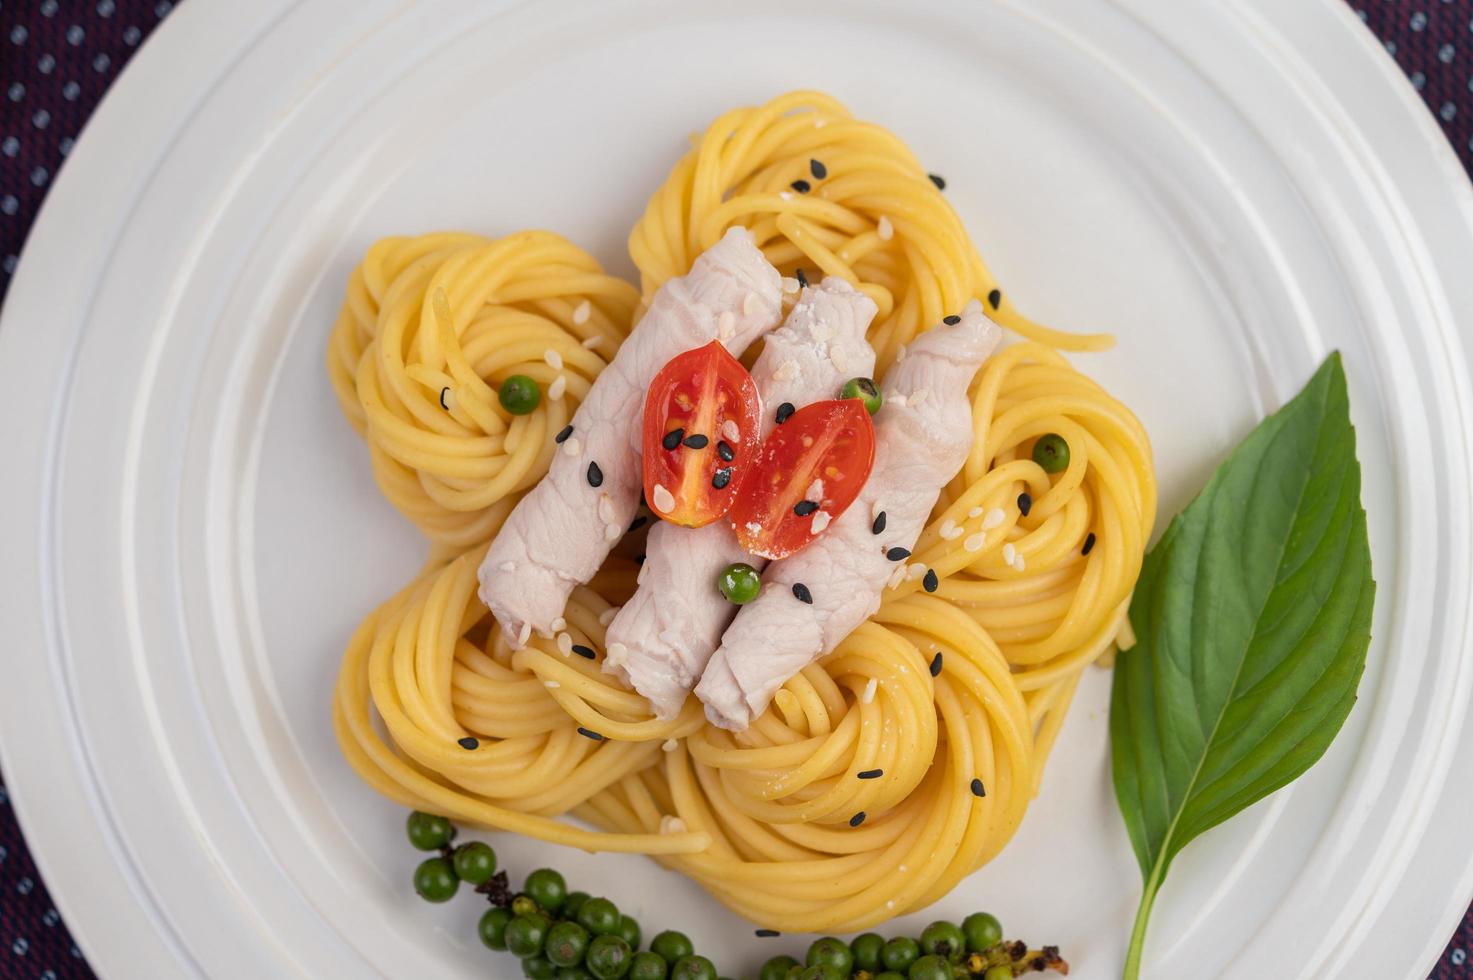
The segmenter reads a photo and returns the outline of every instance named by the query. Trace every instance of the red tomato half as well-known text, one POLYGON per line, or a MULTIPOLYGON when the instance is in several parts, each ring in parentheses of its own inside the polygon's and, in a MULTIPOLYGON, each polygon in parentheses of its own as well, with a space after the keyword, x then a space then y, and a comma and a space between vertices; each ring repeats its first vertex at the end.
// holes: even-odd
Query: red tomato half
POLYGON ((730 509, 745 470, 758 455, 762 403, 756 386, 745 368, 719 343, 715 342, 676 356, 657 374, 646 396, 643 420, 643 478, 646 502, 659 517, 681 526, 700 527, 717 520, 730 509))
POLYGON ((820 401, 798 410, 769 433, 729 515, 741 544, 752 554, 771 559, 782 559, 807 545, 853 502, 872 470, 875 451, 875 432, 871 417, 860 399, 820 401))

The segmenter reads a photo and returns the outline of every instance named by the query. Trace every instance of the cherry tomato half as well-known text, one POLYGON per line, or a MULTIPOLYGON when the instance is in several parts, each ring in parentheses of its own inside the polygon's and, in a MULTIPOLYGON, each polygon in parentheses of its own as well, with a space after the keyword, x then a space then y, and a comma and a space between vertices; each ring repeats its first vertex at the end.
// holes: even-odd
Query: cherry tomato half
POLYGON ((875 451, 875 429, 863 402, 856 399, 820 401, 800 409, 771 431, 761 448, 756 464, 750 471, 729 515, 741 544, 752 554, 771 559, 782 559, 807 545, 853 502, 871 472, 875 451))
POLYGON ((642 436, 643 476, 646 502, 659 517, 679 525, 699 528, 718 519, 730 509, 743 474, 755 458, 760 444, 761 402, 756 386, 747 371, 720 343, 715 341, 703 347, 682 353, 665 365, 653 380, 645 399, 642 436))

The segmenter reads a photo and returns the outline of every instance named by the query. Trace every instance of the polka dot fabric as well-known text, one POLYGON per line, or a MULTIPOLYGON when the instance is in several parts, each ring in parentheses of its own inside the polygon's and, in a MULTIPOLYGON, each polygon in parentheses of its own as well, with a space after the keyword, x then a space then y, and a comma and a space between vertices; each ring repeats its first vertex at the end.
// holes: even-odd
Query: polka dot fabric
MULTIPOLYGON (((0 300, 8 286, 24 241, 41 202, 93 108, 130 57, 175 4, 165 0, 0 0, 0 300)), ((1473 0, 1349 0, 1350 5, 1396 60, 1439 121, 1466 167, 1473 172, 1473 0)), ((66 980, 93 976, 50 899, 22 839, 4 785, 0 781, 0 980, 66 980)), ((1433 971, 1432 980, 1473 980, 1473 916, 1470 912, 1433 971)))

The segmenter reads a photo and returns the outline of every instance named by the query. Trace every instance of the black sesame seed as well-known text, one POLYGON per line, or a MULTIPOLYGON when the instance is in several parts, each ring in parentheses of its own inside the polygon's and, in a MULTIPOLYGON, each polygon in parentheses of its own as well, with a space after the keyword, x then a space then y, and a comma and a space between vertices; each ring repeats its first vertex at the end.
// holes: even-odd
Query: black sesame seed
POLYGON ((999 289, 994 289, 989 292, 987 298, 990 305, 995 311, 1000 306, 1001 298, 1001 293, 999 289))
POLYGON ((728 443, 723 440, 719 440, 717 444, 717 451, 719 456, 723 461, 730 462, 735 459, 735 451, 728 443))
POLYGON ((732 469, 728 467, 716 470, 711 482, 714 489, 726 489, 732 478, 732 469))
POLYGON ((789 402, 783 402, 778 407, 775 414, 775 423, 779 425, 783 424, 796 410, 794 405, 789 402))
POLYGON ((807 586, 801 583, 795 583, 792 587, 792 593, 796 599, 806 604, 813 604, 813 599, 811 593, 807 586))
POLYGON ((930 663, 929 667, 929 671, 932 677, 938 676, 941 672, 943 664, 943 655, 939 650, 930 663))
POLYGON ((946 182, 944 178, 937 174, 931 173, 927 175, 931 182, 936 186, 938 190, 944 190, 946 187, 946 182))
POLYGON ((477 738, 473 737, 464 737, 457 740, 458 744, 463 748, 467 750, 474 750, 478 748, 479 742, 477 738))
POLYGON ((1017 504, 1022 516, 1026 517, 1030 513, 1033 502, 1032 497, 1026 492, 1022 492, 1017 499, 1017 504))
POLYGON ((808 500, 804 500, 794 505, 793 510, 796 515, 802 517, 814 513, 819 507, 820 503, 808 500))
POLYGON ((944 317, 942 322, 947 325, 954 325, 960 323, 960 316, 955 314, 944 317))
POLYGON ((936 592, 939 587, 939 577, 934 569, 929 569, 925 574, 923 581, 923 586, 926 592, 931 593, 936 592))
POLYGON ((856 774, 858 779, 865 780, 878 778, 883 775, 883 769, 878 769, 864 770, 856 774))
POLYGON ((595 741, 600 741, 604 740, 604 736, 591 730, 580 726, 577 729, 578 734, 595 741))
POLYGON ((449 390, 449 387, 442 387, 439 394, 439 402, 442 408, 443 409, 448 410, 448 405, 446 401, 446 396, 449 390))
POLYGON ((571 648, 572 652, 583 658, 592 660, 596 658, 596 653, 592 648, 579 644, 574 644, 571 648))
POLYGON ((688 436, 683 440, 683 444, 688 448, 697 450, 706 448, 709 444, 709 439, 706 435, 697 433, 688 436))
POLYGON ((684 428, 677 428, 667 433, 663 438, 661 443, 663 448, 668 451, 673 451, 679 446, 684 436, 684 428))
POLYGON ((1081 553, 1087 556, 1093 548, 1096 542, 1096 535, 1091 531, 1087 536, 1083 545, 1081 553))
POLYGON ((892 547, 886 551, 886 556, 889 561, 903 561, 911 555, 910 550, 902 547, 892 547))
POLYGON ((644 515, 637 515, 629 526, 627 533, 632 533, 642 527, 648 522, 648 518, 644 515))
POLYGON ((564 427, 555 437, 555 443, 562 444, 571 436, 574 431, 574 427, 570 424, 564 427))
POLYGON ((863 823, 866 817, 865 812, 861 811, 850 818, 849 823, 850 827, 858 827, 863 823))
POLYGON ((590 462, 587 469, 587 480, 590 486, 596 488, 602 485, 603 479, 603 473, 596 462, 590 462))
POLYGON ((972 794, 977 797, 982 798, 986 796, 984 784, 980 778, 975 778, 971 781, 970 788, 972 794))
POLYGON ((763 928, 755 929, 755 936, 762 938, 771 938, 780 936, 781 934, 778 930, 763 928))
POLYGON ((808 280, 802 268, 800 267, 795 269, 795 276, 801 287, 808 287, 808 280))
POLYGON ((811 186, 808 181, 801 179, 793 181, 790 185, 794 191, 801 193, 807 193, 811 190, 811 186))
POLYGON ((822 162, 816 159, 810 159, 810 172, 815 179, 821 180, 827 177, 827 168, 822 162))
POLYGON ((875 518, 872 524, 872 534, 877 535, 884 531, 886 524, 886 514, 882 510, 875 518))

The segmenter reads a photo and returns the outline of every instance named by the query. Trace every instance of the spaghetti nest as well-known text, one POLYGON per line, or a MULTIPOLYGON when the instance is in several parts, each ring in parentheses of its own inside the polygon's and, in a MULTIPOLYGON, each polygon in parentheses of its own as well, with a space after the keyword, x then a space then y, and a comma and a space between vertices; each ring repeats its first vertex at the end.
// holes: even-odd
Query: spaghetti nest
POLYGON ((347 647, 334 700, 334 724, 346 758, 382 794, 404 805, 582 848, 646 853, 692 877, 749 920, 791 931, 858 930, 931 903, 1001 850, 1020 822, 1083 669, 1117 644, 1155 512, 1155 486, 1148 440, 1136 417, 1056 352, 1105 346, 1110 338, 1063 335, 1026 321, 999 290, 936 184, 895 137, 816 93, 795 93, 720 117, 676 166, 629 237, 643 292, 605 276, 587 256, 556 236, 534 232, 493 242, 461 234, 386 240, 354 275, 329 351, 330 373, 346 413, 369 443, 380 488, 436 545, 426 570, 364 620, 347 647), (767 256, 787 274, 840 275, 875 299, 881 310, 869 333, 884 368, 916 333, 978 296, 1025 341, 994 355, 972 386, 975 441, 965 467, 943 492, 909 569, 886 590, 880 610, 832 652, 785 683, 769 711, 738 735, 709 726, 693 697, 671 721, 654 719, 644 699, 601 671, 606 624, 635 588, 640 535, 631 535, 592 582, 574 591, 560 636, 512 651, 476 596, 476 571, 489 539, 517 498, 545 472, 556 435, 647 299, 734 223, 750 227, 767 256), (516 419, 499 412, 493 387, 511 373, 528 373, 563 395, 516 419), (1033 443, 1054 432, 1070 445, 1068 468, 1051 475, 1032 460, 1033 443), (941 580, 935 594, 920 589, 927 568, 941 580))

